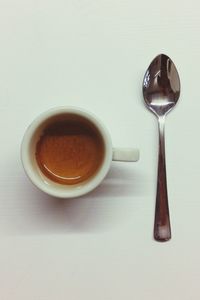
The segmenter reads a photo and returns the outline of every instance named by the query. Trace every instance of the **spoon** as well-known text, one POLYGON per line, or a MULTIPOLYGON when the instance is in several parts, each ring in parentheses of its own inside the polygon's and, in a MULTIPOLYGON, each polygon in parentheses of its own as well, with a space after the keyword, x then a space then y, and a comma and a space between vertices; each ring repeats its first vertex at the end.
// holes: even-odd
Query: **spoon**
POLYGON ((159 134, 159 145, 158 160, 157 183, 156 205, 155 209, 154 232, 154 238, 158 241, 168 241, 171 237, 171 232, 169 212, 168 202, 166 173, 165 152, 165 145, 164 132, 165 118, 166 116, 176 104, 180 95, 180 79, 176 67, 170 58, 167 55, 161 54, 154 58, 146 72, 143 81, 143 94, 145 103, 148 109, 155 114, 158 120, 159 134))

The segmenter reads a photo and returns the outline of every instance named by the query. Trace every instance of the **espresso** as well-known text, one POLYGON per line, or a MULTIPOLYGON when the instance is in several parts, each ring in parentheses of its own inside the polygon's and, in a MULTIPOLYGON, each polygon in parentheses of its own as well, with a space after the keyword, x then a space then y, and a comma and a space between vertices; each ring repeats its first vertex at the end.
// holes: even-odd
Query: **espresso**
POLYGON ((60 184, 69 185, 80 183, 89 179, 97 173, 103 161, 104 155, 104 144, 103 139, 98 129, 88 120, 82 117, 74 115, 66 115, 49 122, 44 129, 36 145, 36 160, 39 167, 43 174, 51 180, 60 184))

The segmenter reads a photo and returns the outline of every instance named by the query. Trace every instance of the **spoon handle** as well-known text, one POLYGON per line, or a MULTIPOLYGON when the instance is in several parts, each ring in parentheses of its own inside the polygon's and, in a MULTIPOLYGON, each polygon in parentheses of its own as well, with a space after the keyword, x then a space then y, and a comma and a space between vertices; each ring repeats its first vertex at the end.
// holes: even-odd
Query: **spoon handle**
POLYGON ((160 241, 166 241, 170 239, 171 237, 171 233, 170 222, 168 202, 167 187, 166 171, 165 152, 165 142, 164 133, 165 117, 159 117, 158 119, 159 131, 159 145, 158 162, 157 185, 156 206, 155 211, 154 234, 154 236, 155 240, 160 241))

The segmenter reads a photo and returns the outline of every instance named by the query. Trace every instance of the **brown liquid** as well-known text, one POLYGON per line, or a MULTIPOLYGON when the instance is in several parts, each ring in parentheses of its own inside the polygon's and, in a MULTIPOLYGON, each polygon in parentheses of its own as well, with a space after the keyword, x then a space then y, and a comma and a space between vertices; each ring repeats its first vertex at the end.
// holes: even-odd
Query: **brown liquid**
POLYGON ((94 125, 85 119, 78 117, 70 119, 66 116, 65 120, 57 120, 47 126, 44 130, 42 135, 36 145, 36 158, 38 165, 41 170, 47 177, 55 182, 62 184, 71 185, 85 181, 94 175, 98 170, 102 163, 104 155, 104 145, 103 140, 99 132, 94 125))

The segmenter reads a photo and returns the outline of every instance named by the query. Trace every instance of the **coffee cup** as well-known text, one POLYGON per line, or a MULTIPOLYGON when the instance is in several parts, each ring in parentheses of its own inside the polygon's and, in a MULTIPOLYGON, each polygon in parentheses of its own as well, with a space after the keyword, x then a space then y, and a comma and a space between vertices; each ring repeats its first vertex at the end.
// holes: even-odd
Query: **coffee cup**
POLYGON ((107 174, 111 166, 111 161, 121 161, 134 162, 139 159, 139 150, 134 148, 114 148, 112 145, 111 137, 108 131, 102 122, 93 114, 81 108, 69 107, 59 107, 48 110, 37 117, 28 127, 24 135, 21 146, 21 158, 24 169, 26 173, 34 185, 44 192, 52 196, 63 198, 71 198, 81 196, 93 190, 100 184, 107 174))

